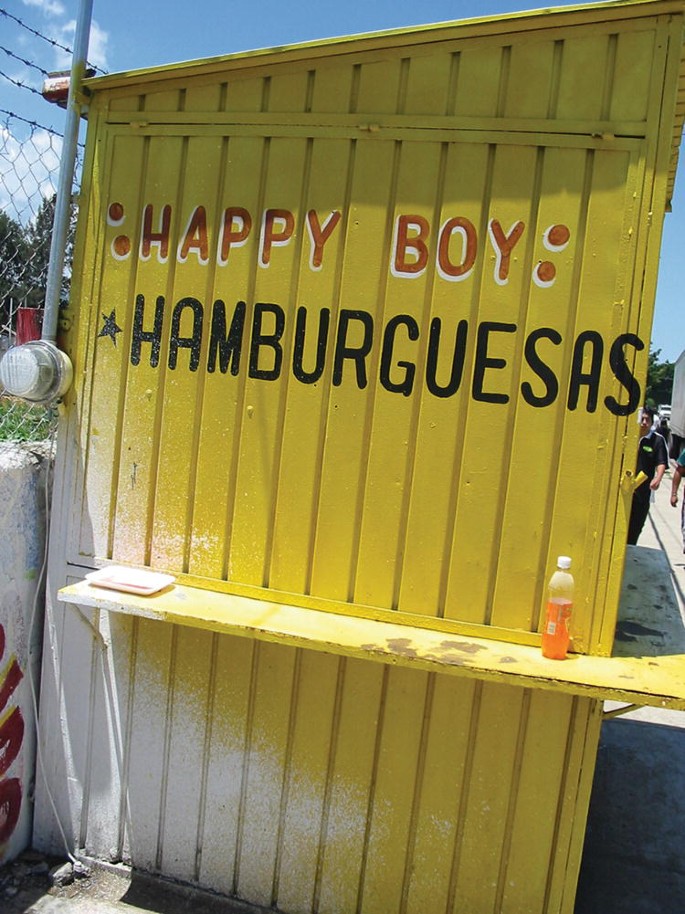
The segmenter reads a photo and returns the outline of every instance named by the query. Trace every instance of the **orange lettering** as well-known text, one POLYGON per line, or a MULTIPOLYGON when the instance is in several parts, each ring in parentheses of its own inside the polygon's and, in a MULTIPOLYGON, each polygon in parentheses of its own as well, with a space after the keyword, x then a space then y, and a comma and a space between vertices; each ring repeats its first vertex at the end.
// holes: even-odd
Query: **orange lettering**
POLYGON ((144 209, 140 251, 141 259, 146 260, 150 257, 152 244, 159 245, 159 262, 165 262, 168 256, 168 252, 171 216, 171 206, 167 204, 163 207, 159 231, 153 232, 152 227, 154 206, 149 203, 144 209))
POLYGON ((207 263, 209 254, 206 212, 204 206, 197 206, 191 215, 183 239, 178 248, 178 258, 181 262, 185 262, 190 251, 196 251, 200 263, 207 263))
POLYGON ((310 265, 313 270, 318 270, 322 267, 323 251, 323 247, 338 223, 342 214, 338 211, 331 212, 324 222, 323 226, 321 226, 316 211, 312 209, 307 212, 307 224, 310 234, 312 245, 312 249, 310 261, 310 265))
POLYGON ((293 233, 295 224, 293 215, 289 210, 279 209, 267 209, 264 214, 262 226, 260 264, 266 267, 270 264, 271 250, 273 246, 282 246, 288 243, 293 233))
POLYGON ((495 251, 497 260, 494 279, 500 285, 506 284, 508 280, 511 253, 514 247, 524 232, 525 224, 520 220, 513 224, 508 234, 505 234, 498 220, 492 219, 489 224, 489 235, 495 251))
POLYGON ((244 245, 252 228, 252 220, 248 211, 241 207, 229 207, 223 213, 223 225, 219 250, 219 262, 222 266, 227 263, 231 247, 238 247, 244 245))
POLYGON ((391 272, 397 276, 416 276, 425 270, 428 259, 428 251, 426 243, 430 230, 429 222, 424 217, 416 215, 400 215, 397 219, 396 226, 395 249, 391 264, 391 272), (410 237, 409 233, 412 229, 416 233, 410 237), (407 252, 411 252, 410 259, 407 252))
POLYGON ((469 275, 473 268, 477 253, 477 233, 473 224, 467 219, 463 217, 455 217, 446 221, 441 230, 438 247, 438 269, 443 278, 455 281, 463 280, 469 275), (453 264, 449 255, 450 242, 454 234, 461 236, 462 241, 461 262, 453 264))

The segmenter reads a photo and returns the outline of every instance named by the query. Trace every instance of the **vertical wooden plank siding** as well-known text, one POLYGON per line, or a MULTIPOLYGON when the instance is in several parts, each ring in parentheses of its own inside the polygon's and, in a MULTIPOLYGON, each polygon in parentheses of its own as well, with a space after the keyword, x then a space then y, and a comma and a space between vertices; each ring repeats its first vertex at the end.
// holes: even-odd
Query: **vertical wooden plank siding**
MULTIPOLYGON (((70 346, 81 381, 70 395, 50 578, 62 581, 110 561, 169 570, 194 586, 281 602, 434 627, 450 638, 465 628, 501 642, 536 643, 549 562, 559 553, 573 556, 578 595, 574 618, 574 649, 599 655, 611 653, 629 502, 620 479, 634 465, 635 421, 647 356, 658 233, 650 220, 664 209, 674 73, 680 58, 682 9, 657 0, 431 29, 217 60, 93 83, 88 154, 94 185, 84 196, 70 346)), ((140 619, 122 620, 53 607, 48 623, 42 714, 63 722, 46 736, 49 782, 69 787, 58 807, 76 845, 99 858, 124 861, 290 914, 571 913, 601 717, 598 701, 421 671, 140 619)), ((58 845, 48 801, 39 787, 38 828, 58 845)))
POLYGON ((451 910, 558 911, 546 882, 559 869, 562 886, 569 856, 578 852, 589 789, 578 795, 580 772, 590 778, 600 721, 594 701, 352 661, 139 620, 124 626, 132 640, 131 667, 135 683, 126 681, 127 660, 115 667, 125 629, 106 637, 105 651, 95 635, 92 648, 109 662, 93 664, 84 683, 87 693, 108 696, 91 704, 86 729, 91 733, 89 803, 83 803, 79 828, 85 850, 104 859, 124 859, 145 868, 287 911, 399 911, 419 914, 428 904, 451 910), (95 746, 96 735, 114 748, 102 771, 103 751, 95 746), (116 723, 117 739, 102 734, 116 723))
MULTIPOLYGON (((624 74, 629 56, 651 59, 655 31, 625 28, 618 34, 540 35, 522 45, 448 46, 436 55, 336 64, 216 85, 198 84, 136 96, 134 108, 179 122, 133 134, 123 125, 102 148, 110 178, 102 208, 110 221, 104 232, 108 246, 129 238, 130 254, 104 257, 94 297, 96 335, 83 500, 93 516, 93 529, 81 534, 83 553, 289 594, 349 602, 351 607, 493 626, 514 636, 540 628, 541 589, 551 557, 561 551, 593 560, 578 562, 577 650, 607 650, 591 628, 615 549, 609 529, 602 537, 602 494, 621 471, 624 420, 609 413, 606 400, 623 405, 630 392, 611 375, 608 349, 631 328, 623 302, 630 287, 640 195, 639 142, 624 138, 608 145, 559 135, 530 144, 502 131, 417 142, 408 127, 395 138, 355 131, 335 139, 297 127, 297 136, 245 128, 183 128, 183 114, 273 114, 308 111, 500 118, 503 126, 516 119, 647 118, 651 90, 624 74), (400 219, 410 219, 405 264, 417 256, 413 238, 423 233, 437 268, 393 273, 400 219), (578 91, 586 59, 594 82, 604 85, 603 102, 578 91), (314 265, 311 213, 330 231, 314 265), (462 227, 440 253, 438 230, 458 218, 462 227), (462 275, 446 275, 440 265, 469 262, 462 275), (577 444, 585 439, 599 442, 590 462, 577 444), (240 346, 223 349, 232 325, 240 346), (480 81, 481 92, 467 100, 465 87, 480 81), (264 214, 271 208, 277 215, 265 230, 264 214), (548 233, 555 227, 561 242, 550 245, 548 233), (512 255, 497 254, 513 238, 512 255), (264 231, 274 240, 264 255, 264 231), (104 319, 113 311, 118 333, 104 319)), ((632 368, 632 337, 621 350, 632 368)), ((106 115, 117 118, 121 99, 106 115)))

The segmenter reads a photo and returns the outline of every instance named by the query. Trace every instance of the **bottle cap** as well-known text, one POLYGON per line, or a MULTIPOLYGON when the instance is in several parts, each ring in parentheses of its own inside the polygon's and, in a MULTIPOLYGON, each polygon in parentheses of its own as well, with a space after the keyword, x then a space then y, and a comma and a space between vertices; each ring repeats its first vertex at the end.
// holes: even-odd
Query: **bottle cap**
POLYGON ((569 556, 559 556, 557 560, 557 567, 561 569, 566 569, 570 568, 572 560, 569 556))

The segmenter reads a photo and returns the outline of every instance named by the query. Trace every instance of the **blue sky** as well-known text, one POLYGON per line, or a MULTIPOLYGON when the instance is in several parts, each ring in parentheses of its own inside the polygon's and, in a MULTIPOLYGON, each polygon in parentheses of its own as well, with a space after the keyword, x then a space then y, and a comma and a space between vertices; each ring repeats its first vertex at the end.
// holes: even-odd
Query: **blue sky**
MULTIPOLYGON (((145 0, 93 0, 93 20, 89 60, 104 71, 113 72, 321 38, 479 16, 504 14, 541 7, 532 0, 435 0, 419 3, 414 0, 348 0, 342 3, 308 0, 285 3, 280 0, 240 0, 201 0, 190 5, 188 14, 179 5, 145 0)), ((47 70, 69 67, 69 56, 46 38, 70 48, 79 0, 0 0, 0 8, 23 22, 23 27, 7 16, 0 16, 0 45, 47 70), (30 28, 45 37, 35 37, 30 28)), ((685 223, 685 194, 681 167, 671 213, 666 216, 651 347, 661 350, 661 359, 674 361, 685 348, 685 322, 682 318, 680 270, 685 223)), ((0 82, 0 107, 59 130, 63 124, 63 114, 26 89, 19 89, 3 78, 0 82)), ((40 88, 43 76, 14 57, 0 51, 0 71, 22 83, 40 88)), ((556 0, 555 6, 586 5, 556 0)))

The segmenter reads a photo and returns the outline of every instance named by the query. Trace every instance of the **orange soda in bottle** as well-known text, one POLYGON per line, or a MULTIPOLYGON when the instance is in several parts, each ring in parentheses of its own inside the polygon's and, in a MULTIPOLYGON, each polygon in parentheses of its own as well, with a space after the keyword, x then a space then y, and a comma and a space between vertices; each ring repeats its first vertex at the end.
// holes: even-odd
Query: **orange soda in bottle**
POLYGON ((548 595, 546 607, 546 614, 542 636, 542 653, 546 658, 561 660, 566 659, 570 638, 569 626, 573 602, 574 579, 569 570, 571 563, 571 558, 567 556, 559 556, 557 560, 557 569, 552 576, 548 585, 548 595))

